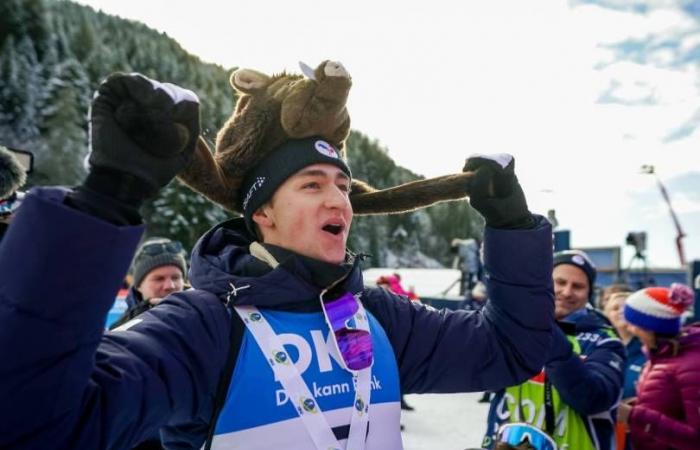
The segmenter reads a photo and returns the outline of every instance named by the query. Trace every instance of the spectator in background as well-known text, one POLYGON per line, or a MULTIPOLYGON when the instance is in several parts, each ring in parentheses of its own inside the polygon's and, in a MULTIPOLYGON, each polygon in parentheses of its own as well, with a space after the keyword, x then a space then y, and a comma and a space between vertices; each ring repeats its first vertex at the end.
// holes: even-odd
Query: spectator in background
POLYGON ((675 283, 670 288, 660 287, 645 288, 629 296, 625 302, 624 317, 631 332, 639 338, 648 352, 649 359, 644 367, 637 386, 637 399, 632 403, 622 403, 619 408, 618 419, 629 426, 632 447, 636 450, 696 450, 700 441, 700 323, 681 328, 681 315, 693 302, 693 291, 687 286, 675 283))
POLYGON ((628 327, 623 315, 625 301, 631 294, 631 292, 617 292, 609 296, 604 308, 603 312, 610 321, 615 329, 626 349, 627 353, 627 361, 625 367, 625 378, 622 399, 628 399, 636 396, 636 384, 643 366, 646 361, 646 357, 642 351, 642 345, 640 340, 629 331, 628 327))
MULTIPOLYGON (((624 380, 622 398, 623 401, 629 402, 633 401, 636 396, 636 385, 642 369, 647 359, 642 349, 642 344, 640 340, 629 331, 628 327, 623 315, 625 301, 631 294, 631 292, 616 292, 609 296, 607 300, 604 304, 605 308, 603 312, 613 325, 624 345, 627 353, 627 358, 624 370, 624 380)), ((631 449, 631 444, 628 433, 624 424, 618 423, 616 430, 617 448, 620 450, 627 449, 631 449)))
MULTIPOLYGON (((397 272, 391 275, 380 276, 376 282, 377 286, 382 287, 396 294, 405 296, 412 300, 418 300, 418 298, 412 290, 406 291, 400 283, 401 277, 397 272)), ((406 403, 403 393, 400 399, 400 405, 402 410, 411 411, 415 410, 415 408, 406 403)), ((402 429, 403 431, 403 424, 402 429)))
POLYGON ((153 238, 146 241, 139 249, 132 265, 133 284, 129 290, 126 300, 127 310, 109 329, 115 329, 147 310, 155 306, 171 293, 182 291, 185 287, 185 276, 187 272, 184 250, 180 242, 164 238, 153 238))
POLYGON ((459 269, 461 273, 460 280, 460 295, 467 296, 478 280, 483 279, 483 262, 481 256, 481 249, 482 245, 478 239, 464 239, 454 238, 451 243, 451 250, 455 255, 453 262, 453 268, 459 269))
POLYGON ((379 277, 376 282, 377 285, 388 289, 392 292, 399 295, 403 295, 407 297, 411 300, 419 300, 419 297, 415 293, 412 287, 407 290, 401 285, 401 276, 397 273, 393 274, 379 277))
POLYGON ((617 283, 605 287, 601 289, 599 298, 597 303, 597 307, 600 311, 604 311, 607 302, 611 295, 619 292, 630 293, 634 290, 629 285, 621 283, 617 283))

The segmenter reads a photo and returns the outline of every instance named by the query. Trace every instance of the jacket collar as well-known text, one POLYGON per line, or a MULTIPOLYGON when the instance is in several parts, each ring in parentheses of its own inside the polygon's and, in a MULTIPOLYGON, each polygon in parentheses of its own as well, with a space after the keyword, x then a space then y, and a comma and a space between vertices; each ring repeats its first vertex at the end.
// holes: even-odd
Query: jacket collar
POLYGON ((352 258, 345 264, 335 265, 312 259, 277 246, 262 245, 280 264, 273 268, 270 264, 250 254, 249 247, 255 240, 245 226, 243 219, 238 218, 221 223, 202 236, 193 250, 189 278, 193 287, 211 292, 228 304, 239 305, 254 305, 264 308, 280 308, 285 309, 293 305, 311 303, 320 306, 319 297, 323 289, 334 281, 342 278, 341 287, 346 290, 355 293, 364 289, 360 264, 361 258, 352 258))
POLYGON ((677 336, 670 338, 657 337, 657 344, 656 348, 650 351, 650 359, 673 357, 677 356, 681 352, 692 347, 700 347, 700 323, 698 323, 681 329, 680 333, 677 336))

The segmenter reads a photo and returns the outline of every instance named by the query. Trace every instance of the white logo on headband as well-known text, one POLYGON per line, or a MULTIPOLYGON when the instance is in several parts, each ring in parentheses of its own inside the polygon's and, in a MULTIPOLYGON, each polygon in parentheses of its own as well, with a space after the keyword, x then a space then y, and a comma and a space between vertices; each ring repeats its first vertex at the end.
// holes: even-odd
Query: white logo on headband
POLYGON ((322 140, 317 140, 314 145, 316 150, 320 153, 328 157, 334 158, 338 158, 337 152, 331 145, 326 142, 322 140))
POLYGON ((247 207, 247 203, 248 204, 252 196, 264 183, 266 179, 265 177, 257 177, 255 181, 251 186, 248 191, 245 197, 242 205, 244 211, 247 207))
POLYGON ((573 255, 572 257, 572 261, 578 265, 581 266, 585 266, 586 263, 584 259, 581 255, 573 255))

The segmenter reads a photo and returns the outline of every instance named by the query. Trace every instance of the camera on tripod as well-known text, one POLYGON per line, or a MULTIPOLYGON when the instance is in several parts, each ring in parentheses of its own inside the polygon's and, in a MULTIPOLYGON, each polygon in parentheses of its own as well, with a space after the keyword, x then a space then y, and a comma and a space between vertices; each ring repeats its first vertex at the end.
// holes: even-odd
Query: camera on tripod
POLYGON ((628 232, 626 239, 626 244, 635 247, 635 257, 644 258, 644 253, 646 249, 647 236, 647 232, 628 232))

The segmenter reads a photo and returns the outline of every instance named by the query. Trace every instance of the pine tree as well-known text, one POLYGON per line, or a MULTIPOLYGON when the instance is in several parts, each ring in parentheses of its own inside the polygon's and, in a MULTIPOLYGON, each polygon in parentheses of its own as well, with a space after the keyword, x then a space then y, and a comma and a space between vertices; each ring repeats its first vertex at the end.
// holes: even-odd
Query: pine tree
POLYGON ((89 106, 87 102, 90 97, 90 85, 83 67, 74 59, 69 59, 53 66, 47 81, 43 103, 45 107, 42 112, 41 126, 47 146, 43 149, 46 153, 37 158, 37 176, 42 176, 42 182, 48 184, 71 185, 77 184, 85 175, 83 161, 87 152, 87 132, 85 120, 89 106), (61 167, 61 171, 56 171, 54 167, 61 167))

